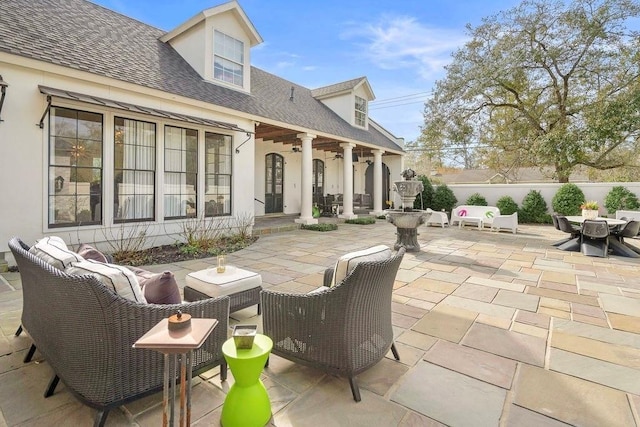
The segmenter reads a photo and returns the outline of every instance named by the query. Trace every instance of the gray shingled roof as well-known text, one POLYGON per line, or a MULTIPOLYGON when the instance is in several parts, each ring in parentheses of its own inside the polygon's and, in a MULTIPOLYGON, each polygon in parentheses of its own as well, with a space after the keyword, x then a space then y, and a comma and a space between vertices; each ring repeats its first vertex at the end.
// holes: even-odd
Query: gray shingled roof
POLYGON ((267 119, 276 120, 291 125, 372 144, 387 149, 402 150, 397 144, 373 129, 366 130, 353 127, 319 101, 313 98, 311 90, 254 67, 251 68, 251 94, 246 94, 207 82, 168 44, 158 40, 166 32, 84 0, 2 0, 0 19, 0 51, 35 59, 100 75, 225 107, 267 119), (290 101, 291 87, 295 87, 294 100, 290 101))
POLYGON ((361 81, 367 78, 365 76, 346 81, 314 89, 313 88, 311 92, 313 97, 321 97, 332 94, 354 89, 361 81))

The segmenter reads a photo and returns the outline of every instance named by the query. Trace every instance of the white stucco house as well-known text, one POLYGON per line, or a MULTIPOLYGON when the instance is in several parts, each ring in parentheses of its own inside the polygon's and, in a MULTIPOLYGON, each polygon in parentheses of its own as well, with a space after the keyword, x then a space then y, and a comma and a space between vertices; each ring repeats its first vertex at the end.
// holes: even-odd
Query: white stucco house
POLYGON ((366 76, 312 90, 251 66, 251 49, 264 41, 236 0, 203 11, 168 33, 85 0, 3 0, 0 16, 0 84, 5 94, 0 104, 0 173, 4 187, 0 201, 0 254, 8 252, 7 242, 14 234, 29 242, 46 235, 73 236, 73 240, 99 243, 116 230, 145 223, 156 242, 172 242, 186 220, 193 217, 227 218, 281 214, 299 214, 298 222, 313 223, 312 206, 328 195, 343 194, 343 217, 354 217, 354 199, 366 200, 371 212, 381 213, 390 197, 389 176, 398 177, 403 167, 403 141, 369 118, 367 104, 375 98, 366 76))

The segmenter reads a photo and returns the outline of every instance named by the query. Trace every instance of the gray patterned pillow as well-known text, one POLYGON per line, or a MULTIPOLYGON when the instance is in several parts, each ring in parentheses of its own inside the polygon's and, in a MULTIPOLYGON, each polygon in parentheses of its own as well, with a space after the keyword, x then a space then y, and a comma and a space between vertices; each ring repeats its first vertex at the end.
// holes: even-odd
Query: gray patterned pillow
POLYGON ((84 260, 84 258, 78 254, 68 249, 65 242, 59 237, 55 236, 51 236, 38 240, 29 250, 29 252, 51 265, 63 271, 75 262, 79 262, 84 260))

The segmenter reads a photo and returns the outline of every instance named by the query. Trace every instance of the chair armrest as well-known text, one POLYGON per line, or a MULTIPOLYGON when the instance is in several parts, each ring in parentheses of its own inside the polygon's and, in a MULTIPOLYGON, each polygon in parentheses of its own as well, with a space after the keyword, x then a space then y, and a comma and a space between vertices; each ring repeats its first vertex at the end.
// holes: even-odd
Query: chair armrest
MULTIPOLYGON (((337 288, 331 288, 322 292, 311 294, 297 294, 278 292, 267 290, 261 291, 261 300, 263 328, 264 333, 272 338, 274 343, 274 352, 306 353, 310 348, 319 349, 339 345, 338 340, 342 339, 339 334, 332 332, 335 324, 343 323, 335 311, 346 311, 332 295, 337 288), (300 345, 299 349, 293 348, 300 345)), ((313 356, 307 355, 307 359, 313 356)))
POLYGON ((332 266, 331 268, 327 268, 324 272, 323 282, 323 286, 328 287, 330 288, 334 273, 334 269, 332 266))

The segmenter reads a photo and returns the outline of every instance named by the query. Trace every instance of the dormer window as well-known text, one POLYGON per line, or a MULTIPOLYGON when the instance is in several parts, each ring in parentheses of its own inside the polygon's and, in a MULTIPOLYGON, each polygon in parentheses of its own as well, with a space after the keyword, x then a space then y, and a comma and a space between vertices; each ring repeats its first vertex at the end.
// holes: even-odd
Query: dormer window
POLYGON ((362 127, 366 127, 367 107, 367 101, 363 98, 356 95, 355 98, 355 125, 362 127))
POLYGON ((214 79, 235 85, 241 87, 243 86, 244 55, 244 43, 217 30, 214 33, 214 79))

